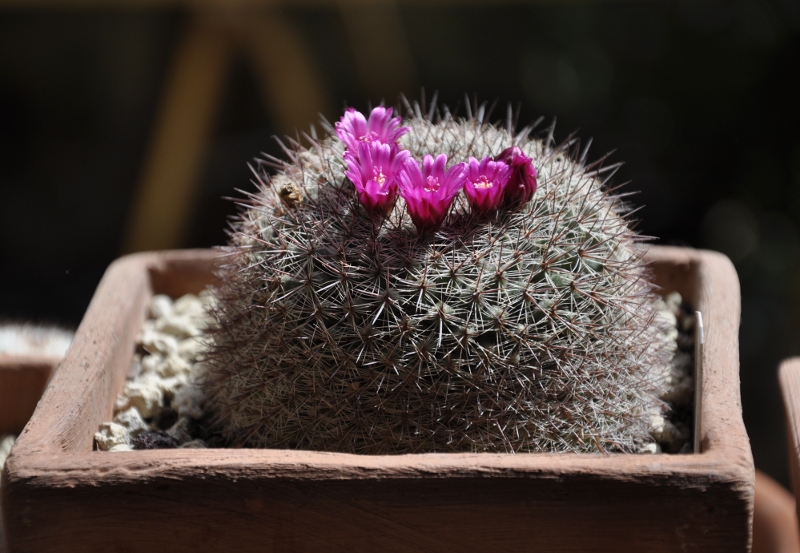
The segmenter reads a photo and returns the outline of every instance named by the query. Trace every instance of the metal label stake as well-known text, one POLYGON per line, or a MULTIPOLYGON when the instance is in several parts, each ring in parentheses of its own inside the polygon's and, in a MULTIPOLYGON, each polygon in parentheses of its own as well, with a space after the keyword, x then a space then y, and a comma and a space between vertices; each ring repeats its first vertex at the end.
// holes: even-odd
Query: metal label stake
POLYGON ((694 380, 695 387, 694 408, 694 453, 701 453, 700 449, 702 436, 702 406, 703 366, 704 340, 704 327, 701 311, 696 311, 695 314, 694 359, 695 363, 694 380))

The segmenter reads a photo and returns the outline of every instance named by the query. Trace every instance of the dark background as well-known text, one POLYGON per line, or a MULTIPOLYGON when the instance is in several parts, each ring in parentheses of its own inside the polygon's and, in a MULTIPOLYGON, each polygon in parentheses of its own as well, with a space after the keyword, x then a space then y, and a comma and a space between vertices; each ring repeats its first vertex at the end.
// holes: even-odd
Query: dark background
MULTIPOLYGON (((741 373, 744 414, 757 466, 788 485, 787 457, 776 371, 780 359, 800 353, 800 239, 800 2, 788 0, 596 1, 398 4, 392 10, 404 42, 381 43, 381 29, 375 29, 375 54, 390 61, 363 67, 340 9, 329 3, 277 8, 309 48, 314 67, 325 87, 330 119, 337 118, 345 103, 362 109, 383 99, 394 105, 398 91, 418 99, 420 84, 451 106, 464 103, 464 93, 499 103, 498 118, 508 102, 521 103, 522 121, 558 116, 557 139, 579 129, 580 137, 594 137, 593 158, 615 149, 612 161, 626 162, 615 179, 640 192, 632 201, 641 206, 639 231, 657 237, 656 242, 716 249, 727 254, 736 265, 742 285, 741 373), (396 76, 390 60, 406 62, 396 76)), ((123 236, 173 51, 192 17, 189 8, 129 5, 117 8, 20 8, 0 2, 0 318, 77 325, 106 266, 123 252, 123 236)), ((279 130, 274 116, 264 107, 257 80, 245 60, 232 65, 195 196, 191 200, 191 222, 180 247, 202 247, 224 243, 226 218, 236 210, 224 197, 251 185, 245 163, 261 151, 280 153, 270 137, 279 130)))

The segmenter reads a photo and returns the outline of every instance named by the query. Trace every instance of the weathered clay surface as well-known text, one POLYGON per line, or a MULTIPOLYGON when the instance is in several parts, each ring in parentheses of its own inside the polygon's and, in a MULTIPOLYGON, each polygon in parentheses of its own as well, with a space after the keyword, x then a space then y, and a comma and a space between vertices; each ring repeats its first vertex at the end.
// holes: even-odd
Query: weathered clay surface
POLYGON ((800 489, 800 356, 783 361, 779 369, 779 381, 783 398, 784 410, 786 423, 788 454, 789 452, 789 465, 793 490, 796 498, 800 489))
POLYGON ((7 535, 13 551, 106 551, 121 547, 128 551, 296 551, 300 552, 487 551, 749 551, 751 538, 754 474, 753 461, 741 416, 738 369, 739 286, 732 264, 720 254, 682 249, 653 247, 648 254, 659 282, 666 290, 677 290, 703 313, 706 329, 702 453, 691 455, 445 454, 369 456, 303 451, 223 449, 131 451, 110 455, 91 451, 94 432, 103 420, 109 420, 116 396, 122 388, 148 300, 155 293, 180 294, 199 291, 209 280, 215 252, 170 252, 130 256, 113 264, 103 279, 68 354, 7 463, 2 487, 7 535))
POLYGON ((6 355, 0 354, 0 435, 7 434, 19 434, 31 416, 51 375, 61 358, 47 355, 6 355))
MULTIPOLYGON (((20 433, 32 414, 52 373, 61 359, 61 356, 45 355, 20 355, 0 354, 0 439, 5 436, 9 438, 20 433)), ((0 505, 0 553, 6 553, 5 536, 2 521, 2 505, 0 505)), ((5 463, 0 460, 0 468, 5 463)))
POLYGON ((798 520, 795 497, 778 483, 767 475, 756 470, 752 553, 800 553, 800 528, 798 528, 798 520))

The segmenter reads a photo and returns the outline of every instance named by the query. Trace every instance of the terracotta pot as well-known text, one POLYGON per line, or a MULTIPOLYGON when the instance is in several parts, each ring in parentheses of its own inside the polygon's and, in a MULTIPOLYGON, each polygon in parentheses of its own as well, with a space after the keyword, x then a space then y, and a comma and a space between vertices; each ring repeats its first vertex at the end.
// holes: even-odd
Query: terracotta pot
MULTIPOLYGON (((8 434, 19 435, 31 416, 53 372, 60 361, 61 357, 48 356, 14 355, 0 354, 0 436, 8 434)), ((2 509, 0 505, 0 553, 5 553, 6 549, 2 518, 2 509)))
POLYGON ((122 388, 149 298, 156 292, 175 296, 200 290, 209 280, 216 253, 209 251, 184 251, 141 254, 123 258, 108 268, 65 359, 7 463, 3 485, 8 540, 14 552, 68 549, 67 543, 87 551, 295 551, 299 552, 500 551, 663 551, 746 552, 750 549, 754 493, 754 465, 741 415, 738 368, 739 285, 732 264, 720 254, 685 249, 653 247, 648 253, 659 282, 666 290, 677 290, 702 312, 706 321, 701 453, 682 455, 479 454, 424 454, 393 456, 365 456, 307 451, 234 449, 156 450, 113 453, 92 451, 92 437, 100 422, 111 419, 115 397, 122 388))
POLYGON ((783 400, 786 425, 788 451, 789 455, 789 463, 792 485, 795 497, 797 497, 800 490, 800 356, 782 361, 779 370, 779 379, 783 400))
POLYGON ((798 530, 798 519, 796 511, 795 497, 774 480, 760 471, 756 471, 752 553, 800 553, 800 534, 798 530))
POLYGON ((11 434, 19 435, 30 418, 55 368, 62 359, 58 356, 32 355, 15 355, 0 354, 0 435, 11 434))

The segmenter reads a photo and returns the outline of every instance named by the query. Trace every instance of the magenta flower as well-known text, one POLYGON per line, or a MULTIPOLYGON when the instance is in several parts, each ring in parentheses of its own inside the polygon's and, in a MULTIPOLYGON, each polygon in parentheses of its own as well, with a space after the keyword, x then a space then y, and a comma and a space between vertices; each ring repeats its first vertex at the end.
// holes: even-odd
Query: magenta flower
POLYGON ((434 228, 441 224, 449 209, 453 200, 464 185, 467 175, 466 164, 462 162, 445 171, 447 160, 446 154, 441 154, 434 159, 431 155, 424 155, 421 171, 416 161, 410 158, 404 162, 403 170, 398 174, 398 182, 401 196, 405 199, 409 214, 419 232, 434 228))
POLYGON ((394 204, 397 193, 397 177, 409 155, 408 150, 398 151, 398 147, 375 141, 358 143, 357 155, 350 151, 345 152, 344 159, 348 169, 345 174, 354 184, 361 202, 368 211, 385 215, 390 211, 394 204))
POLYGON ((379 106, 372 110, 368 120, 359 112, 352 108, 348 108, 340 120, 335 125, 336 133, 350 151, 357 151, 359 142, 372 142, 376 140, 389 145, 395 145, 398 139, 409 131, 409 127, 400 127, 401 117, 392 118, 392 108, 386 108, 379 106))
POLYGON ((510 168, 510 174, 508 182, 506 186, 503 201, 504 205, 510 207, 524 204, 531 200, 537 188, 537 184, 536 180, 537 174, 532 162, 532 159, 526 156, 519 147, 513 146, 508 148, 493 159, 496 161, 504 161, 510 168))
POLYGON ((485 157, 479 162, 475 157, 470 157, 464 191, 467 198, 473 209, 481 213, 486 213, 498 209, 504 197, 503 193, 509 180, 511 168, 503 161, 493 161, 490 157, 485 157))

